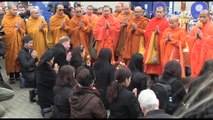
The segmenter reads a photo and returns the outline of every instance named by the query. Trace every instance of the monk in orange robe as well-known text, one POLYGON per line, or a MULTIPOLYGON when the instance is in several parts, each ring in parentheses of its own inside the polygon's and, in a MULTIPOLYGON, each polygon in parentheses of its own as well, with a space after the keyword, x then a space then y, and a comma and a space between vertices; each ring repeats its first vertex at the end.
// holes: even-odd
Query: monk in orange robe
POLYGON ((187 41, 189 45, 189 57, 192 74, 191 75, 192 77, 196 77, 199 73, 205 61, 213 58, 213 52, 212 48, 213 42, 212 44, 213 32, 213 24, 211 21, 211 19, 208 11, 206 10, 202 10, 200 13, 199 18, 200 20, 197 25, 192 28, 189 34, 186 38, 187 41))
POLYGON ((119 19, 121 24, 121 28, 118 40, 118 42, 115 52, 115 56, 119 58, 118 59, 119 61, 123 61, 123 53, 126 40, 127 32, 127 27, 128 23, 133 17, 133 12, 130 8, 130 5, 128 4, 124 4, 122 13, 118 15, 118 19, 119 19))
POLYGON ((42 18, 40 16, 38 9, 35 8, 30 11, 31 16, 29 18, 26 24, 27 34, 33 38, 33 48, 37 53, 38 59, 40 59, 43 54, 47 49, 51 47, 51 38, 48 38, 48 31, 47 22, 42 18))
POLYGON ((163 34, 160 41, 161 60, 162 68, 164 69, 165 64, 171 60, 177 60, 181 63, 182 73, 182 77, 185 77, 185 68, 183 54, 183 48, 184 48, 186 44, 185 43, 186 31, 180 27, 179 28, 178 16, 171 16, 169 20, 170 27, 164 30, 163 34))
POLYGON ((25 31, 25 23, 21 17, 17 16, 17 6, 13 4, 10 4, 8 7, 9 11, 4 15, 2 22, 3 29, 5 33, 4 39, 5 49, 6 47, 5 63, 6 71, 7 75, 10 75, 9 81, 12 83, 14 83, 16 78, 17 79, 18 79, 20 70, 20 68, 17 61, 18 54, 20 50, 22 45, 22 41, 25 31))
POLYGON ((87 55, 91 55, 89 53, 88 45, 87 43, 89 40, 89 34, 91 31, 91 25, 93 24, 89 23, 89 22, 86 16, 83 16, 82 9, 81 7, 76 7, 75 10, 75 16, 73 16, 73 17, 70 21, 70 25, 71 41, 72 43, 74 48, 80 45, 83 45, 85 49, 87 55))
POLYGON ((123 56, 124 59, 126 64, 128 64, 130 59, 132 55, 139 52, 139 45, 141 37, 143 36, 147 25, 149 23, 149 19, 145 18, 142 14, 142 8, 138 6, 136 8, 135 6, 134 12, 134 16, 130 21, 127 28, 127 34, 125 46, 123 56))
POLYGON ((98 54, 102 47, 103 48, 110 48, 110 49, 112 53, 112 61, 114 61, 114 51, 117 44, 118 39, 120 30, 120 23, 119 19, 116 18, 112 16, 112 14, 110 12, 110 7, 106 5, 103 8, 103 14, 98 20, 94 26, 93 31, 94 37, 98 42, 98 54))
MULTIPOLYGON (((168 29, 169 25, 168 21, 165 17, 164 19, 165 12, 164 8, 161 6, 160 6, 156 8, 156 12, 155 17, 151 19, 146 28, 145 35, 145 47, 146 49, 144 55, 144 61, 146 61, 146 59, 148 55, 148 53, 147 55, 149 48, 150 50, 149 46, 152 34, 153 34, 154 31, 157 35, 158 43, 157 41, 158 47, 159 49, 160 47, 160 41, 162 34, 167 27, 168 29)), ((146 74, 150 74, 152 78, 153 81, 155 79, 153 78, 157 75, 161 75, 162 73, 162 71, 161 64, 145 64, 145 72, 146 74)), ((161 58, 160 56, 159 54, 159 58, 161 58)), ((160 54, 160 49, 159 52, 160 54)))
POLYGON ((118 2, 117 4, 116 2, 116 8, 114 13, 113 14, 114 17, 118 17, 119 14, 122 13, 123 7, 123 3, 122 2, 118 2))
POLYGON ((92 5, 88 5, 87 8, 87 12, 84 16, 88 19, 89 23, 93 24, 91 26, 92 31, 91 29, 91 32, 89 34, 89 38, 90 38, 88 42, 87 40, 87 45, 89 45, 91 39, 93 39, 93 34, 92 33, 94 32, 92 32, 94 25, 97 21, 99 17, 97 15, 93 14, 94 9, 93 11, 94 7, 92 5))
POLYGON ((64 15, 64 6, 62 4, 58 4, 56 9, 56 13, 52 16, 51 16, 49 25, 50 23, 50 26, 49 27, 52 34, 53 42, 54 45, 59 42, 57 41, 63 36, 68 36, 69 30, 70 30, 69 23, 70 19, 69 18, 65 13, 64 15))

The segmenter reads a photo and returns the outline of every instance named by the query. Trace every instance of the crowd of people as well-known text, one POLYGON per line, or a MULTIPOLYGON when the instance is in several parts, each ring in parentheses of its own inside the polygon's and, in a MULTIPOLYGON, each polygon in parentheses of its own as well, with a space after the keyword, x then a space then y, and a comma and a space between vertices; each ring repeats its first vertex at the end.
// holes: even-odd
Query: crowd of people
POLYGON ((202 10, 199 15, 199 21, 189 32, 179 26, 179 16, 173 14, 169 19, 165 18, 166 11, 166 6, 157 6, 153 18, 146 18, 143 7, 137 6, 132 9, 130 5, 118 2, 114 13, 109 6, 105 5, 94 14, 94 6, 88 5, 86 11, 80 6, 75 6, 73 13, 65 14, 65 9, 63 4, 57 4, 55 8, 55 12, 51 17, 48 24, 41 15, 38 8, 31 6, 27 10, 24 6, 20 8, 20 14, 18 7, 12 3, 9 4, 8 9, 1 18, 1 25, 5 34, 2 39, 4 43, 6 52, 5 59, 6 72, 9 77, 10 84, 20 81, 20 88, 33 88, 29 92, 30 102, 37 102, 41 109, 41 113, 44 117, 59 118, 193 118, 199 118, 212 117, 212 104, 211 100, 212 84, 212 77, 213 41, 212 43, 213 33, 212 28, 213 24, 208 10, 202 10), (163 104, 168 101, 162 101, 163 96, 159 96, 154 90, 150 89, 155 84, 160 82, 171 85, 172 102, 173 106, 169 108, 163 104), (188 48, 188 53, 184 52, 184 48, 188 48), (91 49, 95 49, 95 56, 91 49), (189 64, 186 64, 186 60, 189 60, 189 64), (117 67, 114 63, 120 63, 117 67), (148 84, 150 80, 152 84, 148 84))

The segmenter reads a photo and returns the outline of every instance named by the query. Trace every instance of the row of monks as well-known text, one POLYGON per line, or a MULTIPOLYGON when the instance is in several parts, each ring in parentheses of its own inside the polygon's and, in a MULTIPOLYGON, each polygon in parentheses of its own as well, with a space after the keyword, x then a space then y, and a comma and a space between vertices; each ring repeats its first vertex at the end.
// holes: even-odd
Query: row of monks
POLYGON ((49 48, 58 43, 59 38, 63 36, 70 36, 73 48, 81 44, 85 47, 86 54, 90 56, 89 48, 88 46, 93 39, 97 41, 97 53, 104 47, 110 48, 112 53, 112 61, 122 61, 127 64, 133 54, 138 53, 138 52, 144 55, 145 69, 145 73, 152 74, 161 75, 165 64, 170 60, 175 59, 181 62, 184 77, 184 67, 183 48, 185 48, 187 42, 189 46, 189 59, 193 77, 197 76, 205 60, 209 59, 213 57, 213 52, 211 52, 212 47, 211 36, 213 32, 211 28, 212 25, 208 11, 206 10, 201 11, 200 16, 200 22, 188 34, 186 31, 179 27, 178 16, 173 16, 168 20, 164 17, 165 13, 164 7, 160 6, 156 8, 155 18, 149 19, 143 16, 143 9, 138 6, 134 8, 133 12, 128 4, 121 4, 119 3, 115 6, 123 9, 114 13, 113 14, 109 6, 104 5, 102 15, 98 17, 97 15, 93 14, 93 6, 89 5, 87 8, 87 13, 83 16, 82 7, 75 7, 75 15, 70 19, 64 13, 64 7, 61 3, 57 5, 55 14, 51 16, 49 25, 44 19, 40 17, 38 9, 33 9, 30 11, 31 15, 26 23, 17 15, 17 7, 11 4, 9 7, 9 12, 3 17, 2 24, 5 34, 4 41, 6 49, 6 55, 5 57, 7 74, 18 71, 16 58, 21 47, 22 39, 25 34, 30 35, 33 39, 33 47, 37 52, 39 58, 49 48), (154 50, 157 54, 157 58, 158 63, 151 63, 146 60, 154 55, 150 52, 154 50))

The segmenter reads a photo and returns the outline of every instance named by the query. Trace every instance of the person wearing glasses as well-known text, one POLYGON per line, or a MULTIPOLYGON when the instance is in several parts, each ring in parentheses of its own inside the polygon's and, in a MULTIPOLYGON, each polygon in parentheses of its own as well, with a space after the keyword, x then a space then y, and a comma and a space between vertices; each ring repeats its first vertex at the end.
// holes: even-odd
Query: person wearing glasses
POLYGON ((24 20, 19 16, 17 14, 17 10, 18 12, 17 6, 12 3, 8 6, 9 11, 4 15, 2 22, 2 26, 5 33, 4 40, 6 51, 5 58, 5 62, 6 72, 8 76, 9 74, 9 82, 11 83, 15 83, 15 80, 18 80, 20 76, 20 68, 17 61, 18 53, 20 51, 22 43, 22 40, 24 36, 25 30, 26 29, 24 20))
POLYGON ((51 33, 52 33, 53 41, 54 46, 57 42, 58 43, 59 38, 63 36, 68 36, 69 34, 70 27, 69 26, 69 20, 70 20, 68 16, 65 14, 64 13, 64 8, 63 4, 58 4, 56 7, 56 11, 54 15, 52 16, 51 16, 49 25, 51 33))
POLYGON ((91 33, 92 27, 91 29, 92 25, 89 21, 86 16, 83 16, 83 12, 81 7, 76 7, 75 10, 75 16, 73 16, 73 17, 70 21, 70 33, 72 37, 71 36, 71 41, 73 45, 73 48, 75 48, 79 45, 83 45, 85 49, 86 53, 86 55, 91 55, 89 54, 88 43, 87 43, 89 40, 89 33, 91 33))

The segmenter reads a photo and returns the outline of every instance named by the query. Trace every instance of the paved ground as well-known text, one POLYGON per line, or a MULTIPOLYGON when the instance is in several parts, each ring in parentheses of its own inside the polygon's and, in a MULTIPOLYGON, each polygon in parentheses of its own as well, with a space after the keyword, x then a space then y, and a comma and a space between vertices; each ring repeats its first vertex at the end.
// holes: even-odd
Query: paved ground
MULTIPOLYGON (((0 103, 5 108, 6 112, 4 116, 1 118, 44 118, 41 115, 40 111, 40 107, 38 106, 36 102, 32 103, 29 100, 29 92, 30 88, 28 88, 20 89, 19 85, 19 81, 17 81, 16 84, 10 85, 12 84, 8 84, 14 89, 15 94, 13 98, 9 100, 1 102, 0 103)), ((8 78, 9 78, 6 74, 4 62, 4 59, 0 58, 0 64, 2 68, 1 70, 3 77, 6 83, 7 81, 8 83, 8 78)))

